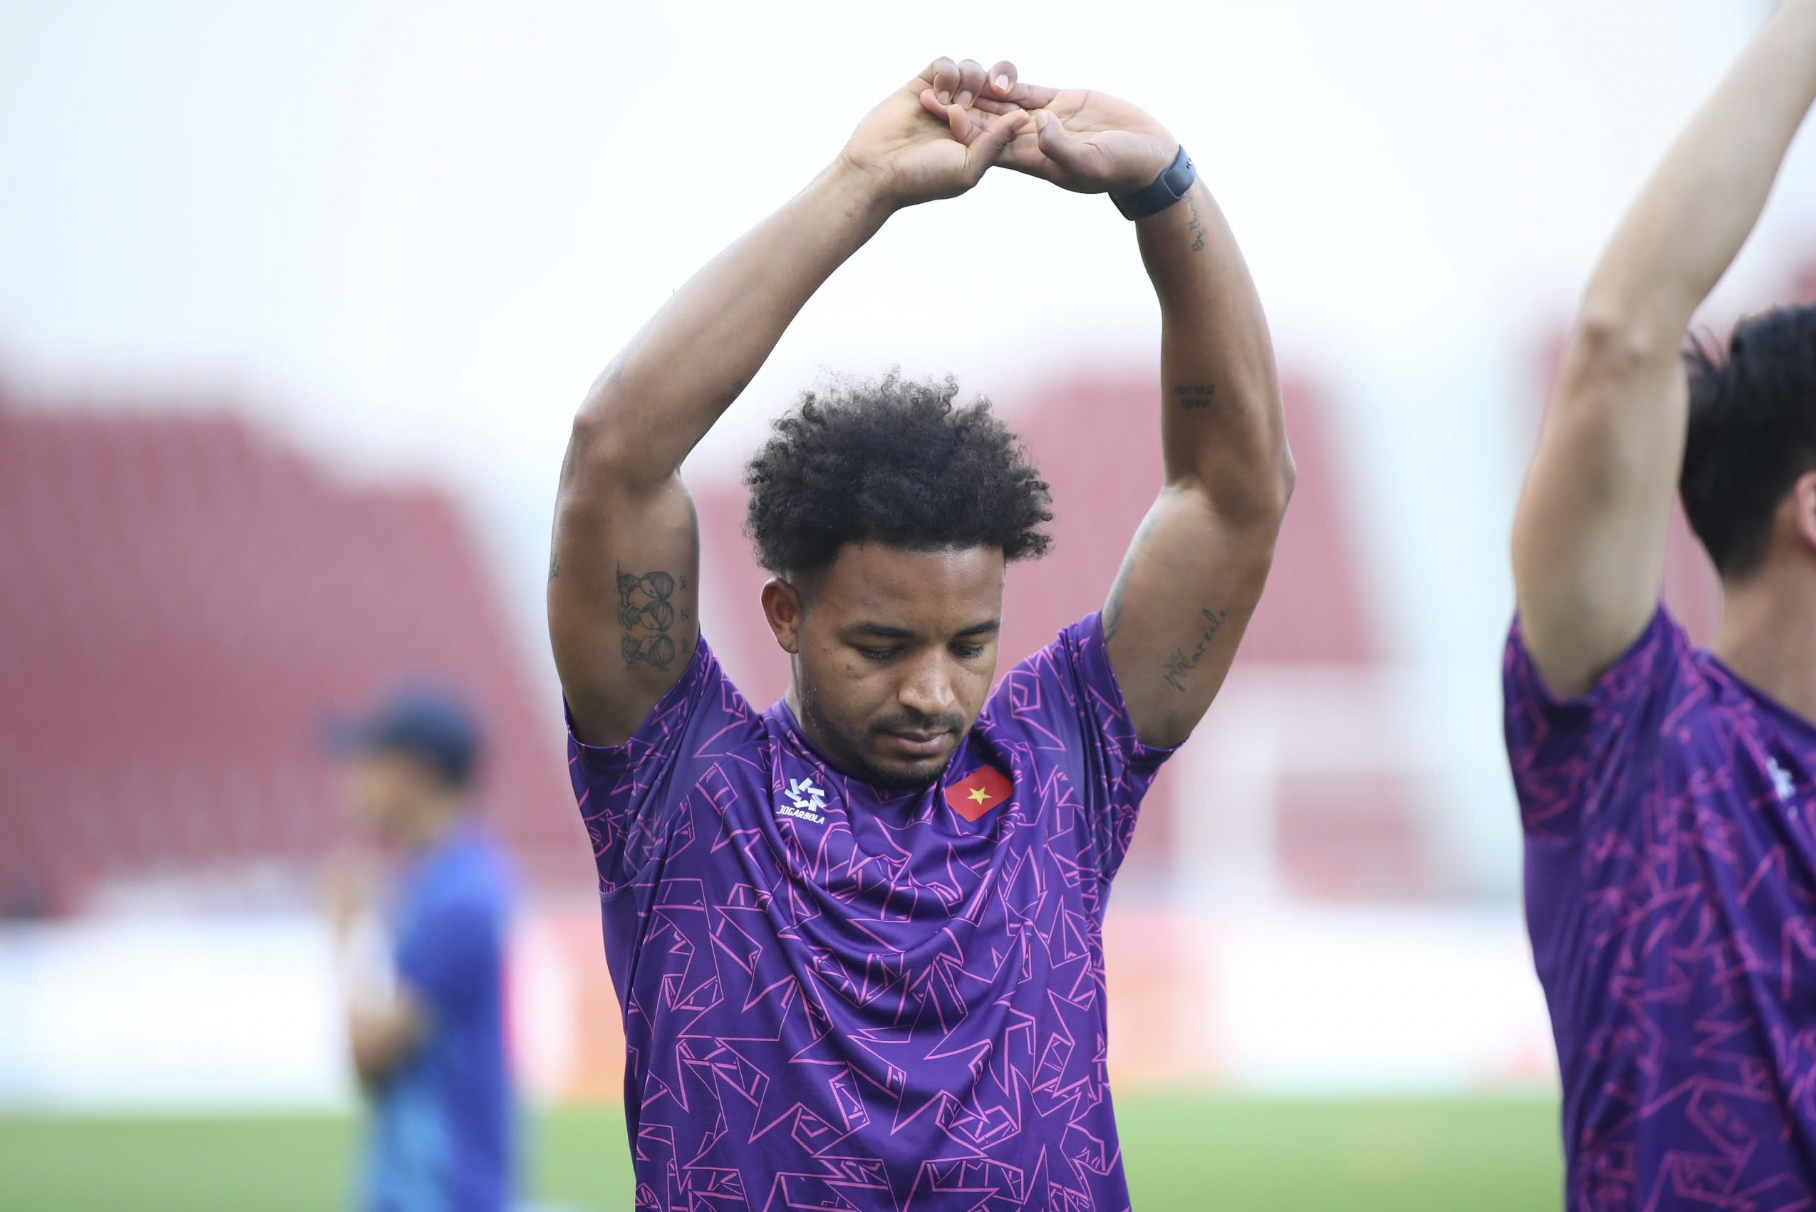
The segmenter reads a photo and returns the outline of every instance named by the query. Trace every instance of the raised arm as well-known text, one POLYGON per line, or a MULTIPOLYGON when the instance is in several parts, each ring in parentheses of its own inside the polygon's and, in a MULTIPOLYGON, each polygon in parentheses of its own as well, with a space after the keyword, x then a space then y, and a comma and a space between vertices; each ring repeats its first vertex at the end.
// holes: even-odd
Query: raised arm
MULTIPOLYGON (((1208 188, 1200 178, 1179 201, 1135 223, 1140 250, 1162 311, 1162 489, 1137 534, 1105 602, 1102 623, 1111 661, 1141 741, 1164 747, 1182 742, 1205 712, 1223 682, 1263 587, 1294 479, 1270 339, 1261 303, 1235 240, 1208 188)), ((1124 195, 1144 189, 1172 164, 1180 145, 1159 123, 1132 105, 1100 92, 1017 86, 1000 101, 986 97, 977 107, 994 113, 1016 103, 1033 116, 1001 161, 1075 191, 1124 195)), ((1108 205, 1100 203, 1099 222, 1123 222, 1108 205)), ((968 129, 961 115, 947 112, 956 132, 968 129)))
MULTIPOLYGON (((600 376, 575 419, 558 489, 548 593, 551 636, 558 672, 580 739, 593 744, 621 744, 684 670, 698 636, 698 536, 693 507, 677 473, 686 455, 743 389, 812 293, 900 207, 960 194, 975 184, 1025 117, 1009 113, 995 119, 966 146, 920 104, 921 93, 970 101, 987 78, 979 64, 941 59, 891 95, 866 117, 836 160, 788 204, 709 263, 671 298, 600 376)), ((1003 62, 988 75, 1013 79, 1014 67, 1003 62)))
POLYGON ((1692 316, 1733 260, 1762 210, 1784 154, 1816 94, 1816 1, 1786 0, 1677 140, 1624 219, 1591 277, 1516 515, 1512 548, 1521 631, 1539 671, 1554 692, 1574 696, 1587 690, 1647 626, 1661 591, 1668 523, 1684 452, 1688 391, 1680 351, 1692 316))

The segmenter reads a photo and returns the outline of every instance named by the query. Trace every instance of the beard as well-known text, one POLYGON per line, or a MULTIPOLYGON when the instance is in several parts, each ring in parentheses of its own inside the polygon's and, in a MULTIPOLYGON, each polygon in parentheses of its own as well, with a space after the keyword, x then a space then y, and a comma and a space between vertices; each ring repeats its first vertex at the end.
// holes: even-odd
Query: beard
POLYGON ((892 791, 921 791, 937 783, 943 775, 950 755, 923 771, 882 765, 866 759, 864 739, 892 732, 949 732, 962 736, 967 721, 956 715, 917 719, 898 714, 880 721, 858 734, 839 726, 820 711, 813 697, 802 691, 802 726, 810 731, 811 738, 848 774, 879 790, 892 791))

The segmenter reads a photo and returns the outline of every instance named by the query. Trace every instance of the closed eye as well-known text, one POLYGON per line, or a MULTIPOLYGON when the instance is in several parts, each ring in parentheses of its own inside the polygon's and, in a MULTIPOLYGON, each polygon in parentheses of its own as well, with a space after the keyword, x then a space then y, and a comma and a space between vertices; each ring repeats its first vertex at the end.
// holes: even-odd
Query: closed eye
POLYGON ((981 656, 985 650, 983 646, 975 645, 954 645, 952 649, 955 655, 963 659, 971 659, 981 656))
POLYGON ((886 649, 882 650, 867 648, 859 646, 857 649, 864 658, 873 661, 885 661, 900 651, 899 649, 886 649))

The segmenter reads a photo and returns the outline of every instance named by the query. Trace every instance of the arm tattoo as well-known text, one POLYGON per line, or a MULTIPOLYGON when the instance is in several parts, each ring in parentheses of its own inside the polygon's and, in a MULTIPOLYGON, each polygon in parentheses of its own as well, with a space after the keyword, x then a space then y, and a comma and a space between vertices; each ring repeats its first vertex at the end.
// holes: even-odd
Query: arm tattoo
POLYGON ((1190 246, 1192 252, 1201 252, 1205 245, 1205 233, 1194 202, 1189 193, 1185 196, 1190 210, 1191 217, 1188 223, 1188 228, 1193 234, 1193 240, 1190 246))
POLYGON ((1113 639, 1119 630, 1122 619, 1122 598, 1124 587, 1124 578, 1119 576, 1113 586, 1108 599, 1102 611, 1100 623, 1104 640, 1106 644, 1113 639))
POLYGON ((559 578, 560 572, 560 568, 558 552, 551 550, 548 572, 548 579, 552 581, 559 578))
POLYGON ((1208 408, 1216 390, 1215 383, 1203 383, 1201 384, 1182 384, 1174 386, 1173 393, 1183 409, 1190 410, 1208 408))
POLYGON ((616 582, 620 603, 620 620, 627 632, 622 644, 622 651, 627 667, 641 660, 660 670, 666 671, 674 661, 678 649, 669 631, 676 617, 676 609, 670 600, 677 586, 676 578, 668 572, 659 570, 640 575, 626 573, 621 567, 617 570, 616 582))
POLYGON ((1137 551, 1146 544, 1155 523, 1151 513, 1142 522, 1138 528, 1123 566, 1119 571, 1101 612, 1100 625, 1105 643, 1113 639, 1120 629, 1123 612, 1123 598, 1130 572, 1131 563, 1137 551))
POLYGON ((1164 680, 1177 691, 1185 693, 1185 678, 1201 661, 1212 641, 1228 618, 1227 610, 1214 612, 1205 607, 1201 612, 1205 625, 1201 638, 1189 656, 1183 649, 1176 649, 1164 662, 1164 680))

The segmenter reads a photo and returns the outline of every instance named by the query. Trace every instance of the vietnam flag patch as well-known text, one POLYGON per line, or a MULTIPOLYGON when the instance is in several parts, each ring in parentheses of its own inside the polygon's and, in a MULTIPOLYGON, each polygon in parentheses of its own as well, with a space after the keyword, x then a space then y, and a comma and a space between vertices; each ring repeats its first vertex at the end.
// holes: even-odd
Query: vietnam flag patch
POLYGON ((1012 790, 1011 780, 992 767, 983 766, 956 782, 946 786, 944 792, 947 802, 957 813, 968 821, 975 822, 988 812, 1006 802, 1012 790))

